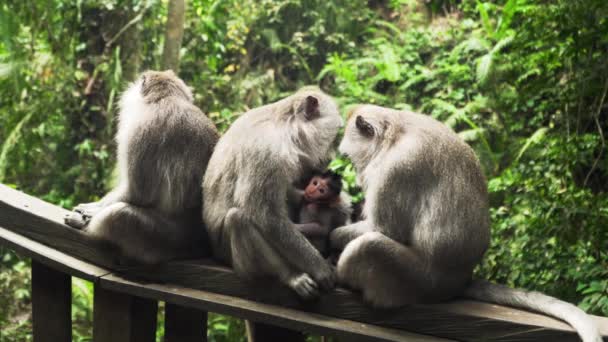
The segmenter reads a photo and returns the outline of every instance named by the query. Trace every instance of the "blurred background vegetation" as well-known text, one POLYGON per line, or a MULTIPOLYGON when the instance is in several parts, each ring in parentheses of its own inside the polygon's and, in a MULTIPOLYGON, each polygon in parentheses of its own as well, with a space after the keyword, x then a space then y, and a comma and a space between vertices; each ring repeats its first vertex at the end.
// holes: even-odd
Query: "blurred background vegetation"
MULTIPOLYGON (((493 244, 477 274, 508 285, 539 290, 578 304, 588 312, 608 316, 608 162, 606 144, 608 116, 608 3, 604 0, 494 0, 490 1, 454 0, 188 0, 181 54, 180 76, 196 90, 196 102, 223 130, 245 110, 279 99, 305 84, 318 84, 345 105, 366 102, 427 113, 449 125, 476 149, 488 178, 492 204, 493 244)), ((120 93, 140 70, 161 68, 168 3, 160 0, 6 0, 0 6, 0 181, 64 207, 98 199, 111 185, 113 168, 116 103, 120 93)), ((0 247, 0 341, 31 340, 29 261, 0 247)), ((91 340, 92 284, 76 279, 73 284, 74 340, 91 340)), ((215 314, 209 321, 211 341, 243 341, 242 322, 215 314)), ((352 168, 347 161, 338 159, 331 166, 345 175, 346 188, 359 199, 352 168)))

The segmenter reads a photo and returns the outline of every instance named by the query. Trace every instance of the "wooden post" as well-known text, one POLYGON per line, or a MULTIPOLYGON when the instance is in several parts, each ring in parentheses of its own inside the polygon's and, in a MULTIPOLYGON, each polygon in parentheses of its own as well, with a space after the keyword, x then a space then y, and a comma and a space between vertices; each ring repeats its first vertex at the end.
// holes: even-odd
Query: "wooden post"
POLYGON ((67 274, 54 270, 32 259, 32 286, 33 338, 34 342, 47 341, 67 342, 71 341, 71 276, 67 274))
POLYGON ((165 310, 165 333, 164 342, 207 342, 207 312, 196 309, 190 308, 168 303, 166 303, 165 310))
POLYGON ((157 301, 142 298, 103 289, 96 284, 94 294, 94 307, 93 340, 96 342, 148 342, 155 341, 156 331, 158 305, 157 301))

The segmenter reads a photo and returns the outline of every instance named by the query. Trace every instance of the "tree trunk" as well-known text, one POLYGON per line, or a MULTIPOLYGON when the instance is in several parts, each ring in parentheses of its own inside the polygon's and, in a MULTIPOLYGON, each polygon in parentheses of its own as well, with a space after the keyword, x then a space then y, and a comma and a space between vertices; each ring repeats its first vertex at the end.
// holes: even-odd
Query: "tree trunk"
POLYGON ((178 72, 179 64, 179 53, 181 46, 183 36, 186 6, 186 0, 170 0, 169 3, 164 46, 161 65, 163 70, 171 69, 176 73, 178 72))

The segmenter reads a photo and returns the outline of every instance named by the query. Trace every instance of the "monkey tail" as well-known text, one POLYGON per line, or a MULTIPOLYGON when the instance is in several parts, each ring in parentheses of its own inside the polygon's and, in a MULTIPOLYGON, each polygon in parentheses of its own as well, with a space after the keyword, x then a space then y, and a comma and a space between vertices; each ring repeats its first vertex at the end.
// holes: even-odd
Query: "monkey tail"
POLYGON ((496 284, 483 280, 474 280, 471 284, 465 291, 464 296, 472 299, 536 311, 562 320, 571 325, 577 332, 583 342, 602 342, 602 338, 596 325, 590 316, 577 307, 571 304, 538 292, 513 289, 503 285, 496 284))

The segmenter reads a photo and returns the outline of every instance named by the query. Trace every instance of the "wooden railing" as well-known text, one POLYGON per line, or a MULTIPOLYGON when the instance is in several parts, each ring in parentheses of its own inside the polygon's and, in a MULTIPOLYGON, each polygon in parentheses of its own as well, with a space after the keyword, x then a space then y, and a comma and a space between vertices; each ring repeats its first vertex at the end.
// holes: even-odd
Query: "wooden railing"
MULTIPOLYGON (((313 302, 302 302, 289 290, 275 283, 255 284, 243 282, 228 268, 219 265, 210 260, 175 261, 153 268, 134 268, 117 272, 109 257, 92 248, 84 239, 82 233, 63 225, 65 210, 0 184, 0 244, 32 259, 32 300, 34 341, 71 341, 71 275, 94 282, 94 295, 93 340, 97 342, 154 341, 158 301, 165 301, 165 341, 206 341, 206 312, 214 312, 250 320, 259 324, 258 342, 268 336, 268 326, 276 338, 282 331, 287 334, 294 331, 337 337, 341 341, 441 341, 454 340, 477 341, 577 341, 577 335, 567 324, 548 317, 502 306, 465 300, 457 300, 437 305, 418 305, 392 310, 373 310, 363 304, 358 295, 339 288, 313 302)), ((593 316, 604 336, 608 336, 608 318, 593 316)))

